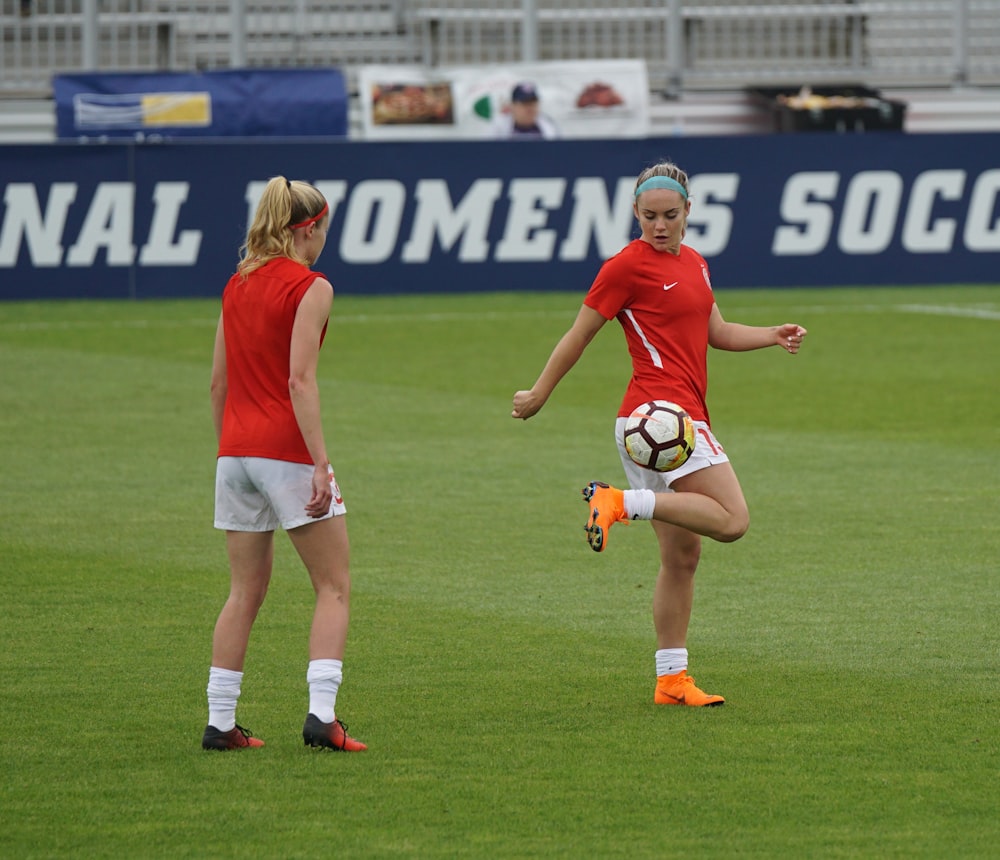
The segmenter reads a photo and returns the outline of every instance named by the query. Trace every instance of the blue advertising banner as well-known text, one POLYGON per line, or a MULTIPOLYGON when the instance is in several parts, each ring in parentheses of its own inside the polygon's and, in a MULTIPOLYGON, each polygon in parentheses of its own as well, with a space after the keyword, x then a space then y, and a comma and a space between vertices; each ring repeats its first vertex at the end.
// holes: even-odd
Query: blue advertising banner
POLYGON ((55 75, 53 82, 58 137, 62 139, 112 138, 245 137, 347 136, 348 97, 342 72, 331 69, 225 70, 188 73, 100 73, 55 75))
POLYGON ((9 146, 0 150, 0 299, 217 296, 235 266, 246 226, 266 179, 277 174, 313 182, 326 194, 332 214, 328 242, 318 265, 341 294, 429 293, 446 291, 586 290, 601 263, 638 234, 631 206, 635 175, 648 164, 670 158, 691 173, 692 209, 686 241, 707 258, 716 287, 1000 283, 1000 139, 990 134, 920 136, 888 133, 876 135, 781 136, 532 142, 264 142, 9 146))

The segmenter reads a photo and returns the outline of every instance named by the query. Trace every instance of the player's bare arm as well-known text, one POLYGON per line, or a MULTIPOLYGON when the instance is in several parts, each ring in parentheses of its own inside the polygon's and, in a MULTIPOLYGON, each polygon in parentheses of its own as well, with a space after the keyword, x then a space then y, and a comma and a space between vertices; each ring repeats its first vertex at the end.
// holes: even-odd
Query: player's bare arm
POLYGON ((530 390, 523 390, 516 392, 513 398, 512 418, 526 420, 536 414, 543 406, 558 383, 575 364, 594 337, 606 321, 602 315, 584 304, 580 310, 572 326, 563 336, 553 350, 542 372, 530 390))
POLYGON ((221 439, 224 408, 228 392, 227 370, 223 321, 222 315, 220 313, 213 352, 213 361, 210 385, 210 395, 213 421, 217 441, 221 439))
POLYGON ((709 344, 714 348, 727 351, 748 351, 774 346, 779 346, 791 354, 797 353, 808 330, 795 323, 789 323, 773 326, 751 326, 725 321, 716 304, 712 311, 709 322, 709 344))
POLYGON ((319 390, 316 376, 322 330, 328 318, 332 304, 332 286, 325 279, 317 278, 301 300, 296 316, 291 337, 289 391, 293 409, 305 442, 314 463, 313 495, 306 507, 307 514, 317 517, 323 516, 328 509, 332 495, 327 471, 329 462, 321 420, 319 390))

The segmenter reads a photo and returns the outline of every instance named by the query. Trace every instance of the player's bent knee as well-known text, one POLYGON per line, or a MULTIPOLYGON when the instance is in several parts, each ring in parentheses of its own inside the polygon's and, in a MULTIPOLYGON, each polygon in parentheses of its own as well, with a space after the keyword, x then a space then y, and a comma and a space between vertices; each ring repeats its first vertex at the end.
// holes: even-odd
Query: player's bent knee
POLYGON ((745 516, 740 517, 731 517, 722 531, 716 536, 716 540, 726 543, 735 542, 745 535, 749 527, 749 518, 745 516))

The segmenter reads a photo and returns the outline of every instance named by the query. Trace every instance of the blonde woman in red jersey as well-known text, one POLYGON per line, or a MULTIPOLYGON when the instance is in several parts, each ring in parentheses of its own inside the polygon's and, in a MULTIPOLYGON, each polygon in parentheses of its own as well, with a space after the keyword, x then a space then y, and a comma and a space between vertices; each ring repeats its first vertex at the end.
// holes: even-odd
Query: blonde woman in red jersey
POLYGON ((618 414, 616 438, 630 488, 624 491, 593 481, 582 491, 591 508, 586 528, 589 545, 599 553, 606 548, 611 524, 634 519, 651 520, 659 543, 660 566, 653 599, 654 626, 657 634, 655 703, 664 705, 721 706, 725 698, 703 692, 688 673, 687 637, 702 536, 723 542, 737 541, 748 529, 749 513, 737 476, 710 426, 706 403, 708 347, 730 351, 747 351, 776 345, 795 355, 807 331, 795 323, 760 328, 725 321, 715 302, 706 261, 683 242, 690 205, 687 173, 668 161, 645 169, 636 180, 633 209, 642 234, 602 266, 573 325, 557 344, 533 388, 514 394, 512 417, 526 420, 537 413, 607 320, 617 318, 624 331, 634 370, 618 414), (636 406, 654 399, 670 400, 684 407, 696 422, 696 449, 688 461, 674 472, 658 473, 635 465, 625 451, 623 437, 625 419, 636 406))
POLYGON ((344 504, 330 464, 323 431, 316 371, 333 299, 333 287, 323 275, 310 269, 324 248, 330 217, 324 196, 310 184, 275 176, 267 183, 247 235, 238 269, 225 287, 213 356, 211 404, 219 444, 216 483, 215 526, 225 531, 231 574, 230 592, 215 627, 208 687, 209 720, 201 742, 205 749, 228 750, 263 746, 263 742, 235 723, 249 634, 267 592, 272 570, 275 529, 285 529, 309 574, 317 597, 309 640, 309 708, 302 735, 307 746, 353 751, 366 750, 366 745, 350 737, 335 712, 348 626, 349 547, 344 504))

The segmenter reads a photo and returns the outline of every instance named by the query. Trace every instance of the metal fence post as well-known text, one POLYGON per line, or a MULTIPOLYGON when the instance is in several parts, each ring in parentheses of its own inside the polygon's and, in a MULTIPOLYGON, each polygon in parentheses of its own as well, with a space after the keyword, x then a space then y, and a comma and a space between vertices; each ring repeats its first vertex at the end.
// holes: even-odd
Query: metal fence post
POLYGON ((680 97, 683 91, 685 54, 684 47, 684 19, 680 0, 667 0, 667 96, 672 97, 680 97))
POLYGON ((294 32, 293 43, 295 47, 296 56, 292 58, 292 63, 296 62, 298 58, 298 54, 304 46, 307 35, 307 0, 297 0, 295 5, 294 32))
POLYGON ((969 0, 956 0, 955 4, 953 43, 953 87, 958 88, 965 86, 968 82, 968 59, 969 19, 968 10, 969 0))
POLYGON ((230 68, 245 68, 247 64, 247 33, 246 4, 245 0, 233 0, 230 5, 231 28, 230 35, 230 68))
POLYGON ((81 55, 83 69, 87 71, 96 71, 98 67, 98 45, 99 23, 98 0, 83 0, 82 7, 83 17, 81 55))
POLYGON ((866 33, 865 13, 859 8, 850 13, 848 37, 850 41, 850 54, 852 73, 860 79, 862 73, 865 55, 864 44, 866 33))
POLYGON ((522 26, 522 61, 534 63, 538 61, 538 35, 539 21, 537 0, 522 0, 523 21, 522 26))

